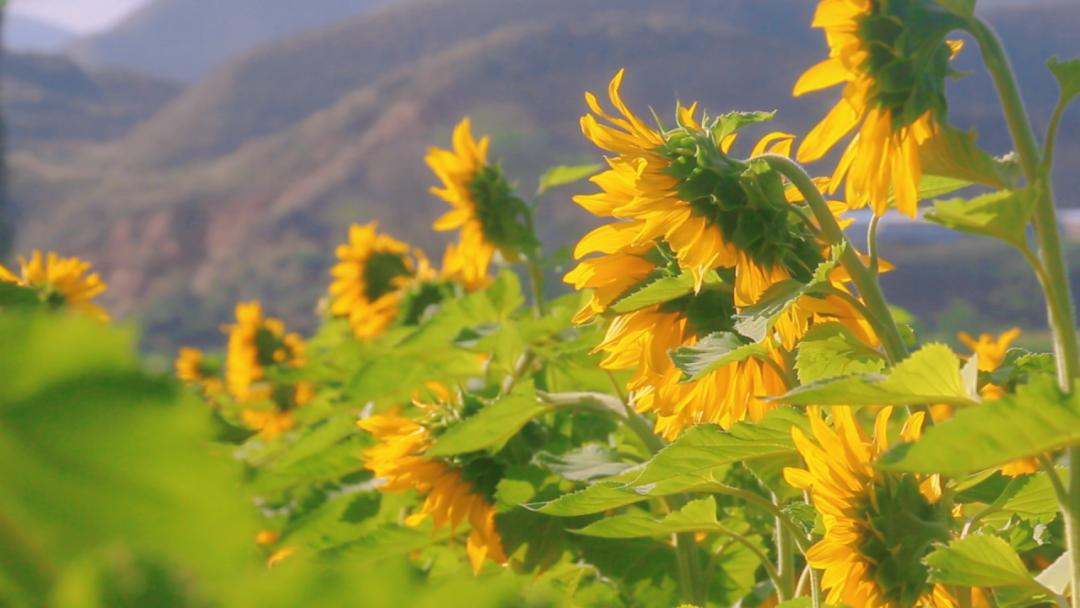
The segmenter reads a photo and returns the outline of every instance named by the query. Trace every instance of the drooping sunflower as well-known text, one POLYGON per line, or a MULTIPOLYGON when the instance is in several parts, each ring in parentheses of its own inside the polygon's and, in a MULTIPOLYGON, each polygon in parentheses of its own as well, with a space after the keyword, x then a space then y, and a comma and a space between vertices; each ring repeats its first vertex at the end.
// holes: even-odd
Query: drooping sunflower
POLYGON ((62 307, 72 309, 104 321, 109 319, 108 313, 91 301, 106 290, 106 285, 97 273, 90 272, 91 264, 76 257, 60 257, 55 251, 45 254, 35 249, 29 259, 22 256, 18 258, 21 273, 17 275, 0 264, 0 282, 14 283, 34 290, 42 301, 51 306, 58 308, 62 307))
POLYGON ((520 254, 535 244, 529 207, 516 196, 499 167, 488 163, 488 151, 490 140, 487 136, 475 139, 471 131, 471 120, 467 116, 454 128, 451 149, 430 148, 425 160, 443 185, 430 188, 433 194, 453 207, 433 223, 433 228, 438 231, 460 230, 460 241, 448 254, 447 261, 451 271, 468 287, 486 282, 490 264, 497 250, 507 261, 518 261, 520 254))
POLYGON ((222 379, 216 374, 220 371, 209 365, 204 354, 200 349, 188 347, 182 347, 179 351, 174 364, 177 378, 187 384, 198 387, 208 395, 219 393, 225 389, 222 379))
POLYGON ((271 317, 264 317, 260 303, 256 301, 237 303, 236 310, 236 323, 222 328, 229 333, 225 369, 226 388, 237 401, 244 402, 271 397, 272 389, 264 380, 266 367, 280 365, 297 368, 305 364, 303 340, 299 334, 287 332, 283 320, 271 317))
MULTIPOLYGON (((808 492, 825 525, 825 536, 806 552, 810 566, 824 571, 821 582, 829 603, 872 608, 897 608, 909 606, 952 608, 957 603, 943 586, 927 583, 927 568, 922 561, 934 543, 948 540, 949 509, 941 500, 940 480, 935 476, 922 478, 911 475, 886 473, 875 469, 875 460, 889 447, 888 424, 892 407, 882 408, 876 417, 872 438, 858 424, 850 407, 831 407, 832 423, 826 423, 819 408, 808 408, 812 438, 798 428, 792 428, 793 439, 808 468, 785 468, 783 477, 794 487, 808 492)), ((924 417, 921 412, 910 416, 899 433, 901 441, 914 441, 919 437, 924 417)))
POLYGON ((505 564, 507 560, 495 522, 495 510, 490 501, 464 476, 463 471, 440 460, 424 457, 424 452, 433 442, 428 429, 419 422, 403 417, 396 410, 387 414, 372 416, 358 421, 358 426, 373 435, 379 442, 363 452, 364 466, 384 481, 379 490, 385 492, 398 492, 413 490, 424 496, 424 502, 419 511, 406 518, 405 523, 411 526, 418 525, 428 518, 432 518, 436 530, 448 526, 452 530, 467 521, 470 528, 465 550, 475 573, 479 574, 486 558, 498 564, 505 564))
MULTIPOLYGON (((609 255, 617 251, 603 241, 621 241, 622 251, 647 250, 657 241, 664 241, 681 270, 691 273, 698 289, 712 269, 733 268, 736 302, 740 306, 752 305, 773 282, 790 278, 806 281, 822 258, 820 248, 800 219, 794 216, 784 194, 783 180, 761 160, 741 161, 729 156, 739 125, 766 119, 768 115, 729 115, 711 119, 697 116, 696 104, 677 108, 677 127, 667 130, 647 124, 630 110, 619 94, 624 73, 621 69, 609 83, 608 97, 616 112, 608 113, 593 93, 584 96, 591 112, 581 118, 583 135, 611 156, 606 159, 609 169, 590 180, 601 189, 599 193, 574 197, 575 202, 596 216, 617 220, 585 236, 575 255, 579 257, 597 250, 609 255)), ((771 132, 754 147, 752 157, 767 152, 784 154, 790 150, 793 135, 771 132)), ((568 280, 580 282, 580 276, 571 275, 568 280)))
POLYGON ((830 183, 830 191, 835 191, 846 176, 846 201, 858 208, 869 203, 877 215, 884 213, 893 194, 897 209, 913 218, 916 214, 919 182, 923 170, 918 149, 934 136, 946 115, 945 84, 951 58, 960 48, 960 42, 946 41, 945 34, 957 24, 925 0, 819 0, 812 25, 824 30, 830 50, 828 58, 809 69, 798 79, 793 91, 795 96, 843 84, 842 98, 802 142, 796 156, 801 163, 820 159, 846 135, 859 127, 844 152, 830 183))
POLYGON ((348 242, 337 246, 336 255, 339 261, 330 271, 334 279, 329 288, 331 296, 330 311, 334 316, 347 318, 354 335, 362 339, 371 339, 383 333, 397 315, 404 288, 413 279, 428 278, 432 274, 425 256, 418 250, 410 250, 409 246, 388 235, 379 233, 375 221, 365 225, 354 224, 349 228, 348 242))

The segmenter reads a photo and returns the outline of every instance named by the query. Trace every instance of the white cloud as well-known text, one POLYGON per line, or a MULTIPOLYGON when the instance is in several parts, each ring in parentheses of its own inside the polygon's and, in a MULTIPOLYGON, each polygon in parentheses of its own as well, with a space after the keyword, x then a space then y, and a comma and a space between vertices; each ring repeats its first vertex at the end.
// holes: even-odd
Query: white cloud
POLYGON ((148 0, 11 0, 8 8, 11 12, 39 19, 78 33, 89 33, 103 30, 131 12, 135 8, 145 3, 148 0))

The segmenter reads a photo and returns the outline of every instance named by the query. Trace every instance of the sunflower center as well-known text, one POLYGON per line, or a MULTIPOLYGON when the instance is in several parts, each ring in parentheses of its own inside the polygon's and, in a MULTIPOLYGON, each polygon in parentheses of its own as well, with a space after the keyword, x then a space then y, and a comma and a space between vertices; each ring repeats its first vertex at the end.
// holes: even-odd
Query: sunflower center
POLYGON ((400 278, 412 275, 409 262, 406 257, 397 253, 383 251, 374 253, 368 258, 364 267, 363 276, 365 288, 365 297, 370 301, 375 301, 384 295, 396 289, 400 278))
POLYGON ((254 337, 257 353, 257 363, 262 367, 267 367, 291 359, 293 354, 291 349, 287 344, 282 336, 263 325, 256 330, 254 337))
POLYGON ((950 74, 949 63, 952 52, 945 40, 945 36, 959 25, 954 18, 919 1, 878 0, 873 2, 872 9, 858 20, 857 31, 866 57, 858 69, 871 76, 869 98, 874 105, 890 112, 894 130, 908 126, 930 111, 939 116, 944 115, 947 107, 944 88, 945 77, 950 74))
POLYGON ((917 480, 910 476, 887 479, 885 484, 874 488, 875 498, 866 506, 865 519, 868 526, 863 532, 858 545, 860 553, 872 561, 871 571, 885 598, 900 605, 911 606, 933 587, 927 583, 928 569, 922 562, 934 543, 948 541, 947 512, 942 504, 931 504, 919 490, 917 480))
POLYGON ((671 139, 665 153, 671 162, 668 172, 679 181, 678 193, 692 208, 694 214, 705 219, 720 230, 725 240, 735 246, 763 268, 783 267, 794 279, 806 281, 823 258, 805 224, 792 210, 786 199, 782 179, 762 161, 740 162, 708 150, 718 148, 708 137, 685 134, 671 139))
POLYGON ((528 208, 524 201, 517 197, 497 166, 482 166, 467 185, 471 197, 475 205, 475 218, 481 225, 485 240, 502 249, 514 251, 532 243, 534 239, 528 226, 528 208))
POLYGON ((429 308, 453 297, 453 285, 444 282, 425 281, 407 295, 401 307, 401 318, 403 323, 408 326, 417 325, 423 320, 429 308))

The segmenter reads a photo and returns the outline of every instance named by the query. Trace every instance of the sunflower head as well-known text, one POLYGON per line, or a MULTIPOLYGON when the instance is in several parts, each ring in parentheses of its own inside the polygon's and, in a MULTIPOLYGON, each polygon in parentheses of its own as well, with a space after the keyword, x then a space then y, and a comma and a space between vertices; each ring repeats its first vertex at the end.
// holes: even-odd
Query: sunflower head
POLYGON ((966 332, 959 332, 958 337, 978 358, 978 370, 985 372, 992 372, 1001 366, 1005 359, 1006 354, 1012 344, 1020 334, 1020 328, 1014 327, 996 337, 990 334, 983 333, 976 339, 966 332))
POLYGON ((533 255, 538 245, 532 224, 531 208, 517 196, 499 166, 488 163, 487 154, 490 141, 486 136, 478 140, 472 136, 470 119, 466 116, 454 129, 451 149, 430 148, 425 161, 443 184, 431 189, 432 193, 450 205, 451 209, 438 219, 433 226, 438 231, 460 230, 460 240, 455 253, 456 261, 470 281, 486 276, 488 264, 497 250, 508 261, 516 261, 521 254, 533 255))
POLYGON ((52 308, 67 308, 81 312, 104 321, 109 319, 108 313, 91 301, 106 290, 106 286, 97 273, 90 272, 91 264, 76 257, 64 258, 53 252, 44 253, 35 249, 29 258, 19 257, 20 273, 17 275, 0 265, 0 282, 9 282, 33 290, 44 304, 52 308))
POLYGON ((794 88, 795 96, 844 83, 843 98, 807 136, 799 147, 798 160, 806 163, 823 157, 844 135, 859 127, 841 158, 828 188, 834 192, 846 177, 846 198, 852 206, 871 204, 876 214, 882 214, 894 200, 898 210, 914 217, 918 200, 918 186, 922 170, 918 149, 934 135, 946 116, 945 80, 951 75, 949 61, 962 45, 946 39, 947 33, 964 25, 960 19, 938 7, 932 0, 820 0, 812 24, 825 30, 831 56, 802 74, 794 88))
POLYGON ((188 385, 197 386, 209 394, 221 392, 224 388, 220 375, 221 371, 220 366, 209 360, 199 348, 184 347, 179 350, 175 363, 176 377, 188 385))
POLYGON ((354 335, 362 339, 371 339, 381 334, 396 319, 404 288, 414 280, 426 278, 432 273, 423 252, 411 249, 406 244, 378 231, 376 222, 363 225, 351 225, 348 242, 338 246, 336 253, 339 262, 330 270, 334 280, 328 289, 331 295, 330 310, 332 315, 348 319, 354 335))
MULTIPOLYGON (((783 475, 790 484, 809 493, 812 503, 821 514, 825 529, 824 537, 806 552, 810 566, 824 570, 822 585, 828 592, 827 602, 878 608, 916 605, 942 608, 954 606, 945 588, 927 582, 927 568, 922 562, 934 544, 949 540, 950 509, 941 499, 940 482, 937 477, 920 478, 912 475, 883 472, 876 468, 876 459, 889 447, 888 432, 892 408, 884 408, 877 414, 872 438, 861 428, 850 407, 832 407, 832 422, 827 424, 818 408, 809 408, 812 437, 796 427, 792 431, 796 447, 806 463, 806 469, 786 468, 783 475)), ((918 412, 907 420, 900 432, 901 441, 911 441, 920 436, 923 414, 918 412)))
POLYGON ((305 365, 303 339, 297 333, 288 333, 282 320, 270 317, 264 317, 258 301, 237 304, 236 310, 236 323, 224 328, 229 335, 225 368, 226 386, 234 398, 242 402, 268 397, 272 394, 268 386, 255 386, 263 383, 266 368, 279 365, 297 368, 305 365))

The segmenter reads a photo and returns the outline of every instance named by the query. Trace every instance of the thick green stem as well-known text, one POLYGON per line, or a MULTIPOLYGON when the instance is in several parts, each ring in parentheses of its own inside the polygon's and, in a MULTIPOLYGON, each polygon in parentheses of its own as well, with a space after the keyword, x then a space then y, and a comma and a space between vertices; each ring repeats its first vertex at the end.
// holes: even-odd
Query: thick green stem
POLYGON ((786 177, 800 192, 813 212, 827 241, 833 244, 845 244, 840 261, 856 286, 867 308, 874 315, 866 320, 872 323, 890 361, 894 364, 908 356, 907 348, 892 316, 875 274, 862 262, 833 215, 823 196, 810 177, 800 165, 785 156, 767 153, 761 157, 775 170, 786 177))
POLYGON ((544 289, 544 272, 542 267, 536 259, 530 259, 527 264, 532 291, 533 307, 534 313, 538 316, 543 316, 547 311, 544 289))
MULTIPOLYGON (((1050 175, 1052 168, 1040 158, 1040 151, 1014 75, 999 39, 989 26, 973 18, 968 28, 978 41, 984 62, 994 81, 1008 126, 1016 147, 1028 186, 1036 200, 1033 220, 1041 264, 1047 279, 1043 286, 1047 304, 1049 321, 1053 332, 1059 386, 1066 395, 1074 391, 1075 378, 1080 371, 1076 328, 1074 322, 1074 309, 1057 218, 1050 175)), ((1073 558, 1071 580, 1073 608, 1080 608, 1080 525, 1080 448, 1074 447, 1068 450, 1070 487, 1067 504, 1064 513, 1068 549, 1073 558)))

